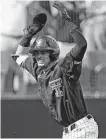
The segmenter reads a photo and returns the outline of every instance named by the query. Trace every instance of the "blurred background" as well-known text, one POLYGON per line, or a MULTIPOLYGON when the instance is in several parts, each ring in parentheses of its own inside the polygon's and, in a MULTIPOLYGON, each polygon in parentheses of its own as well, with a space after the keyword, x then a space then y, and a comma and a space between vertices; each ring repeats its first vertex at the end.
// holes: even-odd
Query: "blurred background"
MULTIPOLYGON (((0 74, 1 82, 0 86, 1 90, 1 137, 4 138, 47 138, 45 137, 54 138, 60 138, 62 135, 62 127, 56 123, 48 113, 45 107, 42 103, 39 96, 39 92, 37 83, 31 75, 25 70, 19 67, 18 66, 11 57, 10 55, 14 54, 20 41, 24 34, 23 30, 26 26, 30 24, 32 20, 35 15, 42 12, 46 13, 48 18, 45 26, 39 35, 48 34, 54 37, 58 41, 61 51, 60 58, 64 57, 66 53, 70 51, 73 46, 75 45, 72 37, 70 36, 68 31, 62 20, 59 16, 58 11, 52 7, 53 1, 38 1, 28 0, 24 1, 18 0, 12 0, 8 1, 2 1, 0 5, 1 13, 1 28, 0 51, 0 74)), ((85 55, 83 61, 82 73, 80 77, 82 88, 88 110, 95 118, 98 123, 99 127, 99 137, 102 138, 106 137, 106 101, 106 1, 86 1, 88 0, 80 1, 71 1, 61 1, 66 8, 74 23, 77 24, 87 41, 88 47, 85 55)))

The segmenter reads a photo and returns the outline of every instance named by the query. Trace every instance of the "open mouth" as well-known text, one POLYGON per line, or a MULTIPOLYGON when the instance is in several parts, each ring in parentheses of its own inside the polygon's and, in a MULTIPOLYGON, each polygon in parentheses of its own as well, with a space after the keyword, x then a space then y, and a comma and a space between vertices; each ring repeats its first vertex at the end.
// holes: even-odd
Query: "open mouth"
POLYGON ((38 62, 40 63, 44 63, 44 60, 43 59, 39 59, 38 62))
POLYGON ((39 66, 44 66, 44 60, 42 59, 40 59, 37 61, 38 65, 39 66))

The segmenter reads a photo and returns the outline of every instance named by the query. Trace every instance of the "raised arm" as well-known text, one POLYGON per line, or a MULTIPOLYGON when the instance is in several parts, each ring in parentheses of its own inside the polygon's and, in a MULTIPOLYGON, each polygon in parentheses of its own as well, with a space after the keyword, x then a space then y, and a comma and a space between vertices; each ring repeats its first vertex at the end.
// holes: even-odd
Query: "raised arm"
POLYGON ((60 13, 61 11, 62 18, 64 21, 69 31, 71 36, 72 36, 74 40, 76 45, 74 46, 76 47, 72 48, 71 53, 72 57, 77 61, 81 61, 83 57, 87 47, 87 43, 84 37, 78 29, 78 27, 72 22, 71 18, 68 14, 66 9, 64 7, 60 2, 57 1, 52 5, 59 10, 60 13))
POLYGON ((28 59, 28 54, 29 50, 30 42, 34 35, 35 35, 40 31, 41 31, 44 26, 46 22, 47 18, 46 14, 42 13, 41 13, 37 15, 36 15, 33 20, 33 21, 25 30, 25 34, 22 39, 16 51, 16 53, 11 55, 12 57, 17 63, 19 65, 26 60, 27 57, 28 59))
POLYGON ((70 32, 70 33, 74 40, 76 45, 75 46, 73 49, 72 47, 71 54, 76 61, 82 61, 83 58, 86 50, 87 48, 87 43, 84 37, 81 32, 77 29, 76 25, 73 23, 68 19, 65 20, 66 25, 70 32))

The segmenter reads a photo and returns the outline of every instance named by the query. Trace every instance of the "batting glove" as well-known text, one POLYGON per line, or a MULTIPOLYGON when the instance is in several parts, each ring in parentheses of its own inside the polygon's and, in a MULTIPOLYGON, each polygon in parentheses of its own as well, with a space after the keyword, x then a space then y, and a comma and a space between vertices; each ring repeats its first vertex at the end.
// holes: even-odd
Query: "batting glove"
POLYGON ((77 27, 72 21, 70 16, 68 14, 67 10, 63 5, 63 4, 58 1, 55 1, 53 5, 53 7, 54 7, 59 11, 60 15, 61 17, 62 15, 63 20, 64 20, 67 27, 70 31, 71 33, 75 31, 77 27))

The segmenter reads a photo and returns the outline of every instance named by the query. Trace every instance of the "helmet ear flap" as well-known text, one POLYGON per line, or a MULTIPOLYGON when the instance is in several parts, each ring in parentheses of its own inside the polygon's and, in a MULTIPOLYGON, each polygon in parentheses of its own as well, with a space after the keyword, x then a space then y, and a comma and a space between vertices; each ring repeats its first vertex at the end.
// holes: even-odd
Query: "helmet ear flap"
POLYGON ((58 59, 59 58, 60 50, 59 48, 58 50, 50 53, 50 57, 51 61, 54 61, 58 59))

